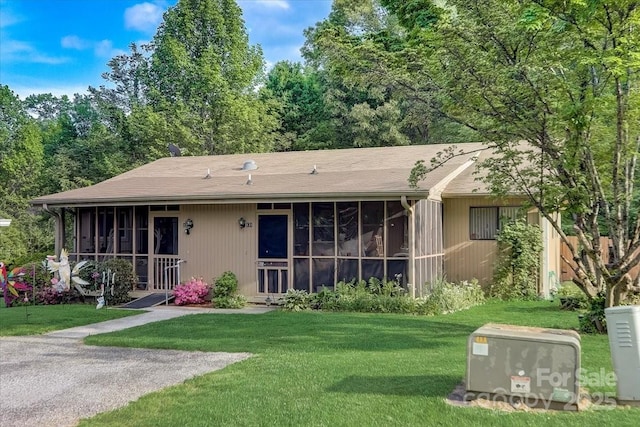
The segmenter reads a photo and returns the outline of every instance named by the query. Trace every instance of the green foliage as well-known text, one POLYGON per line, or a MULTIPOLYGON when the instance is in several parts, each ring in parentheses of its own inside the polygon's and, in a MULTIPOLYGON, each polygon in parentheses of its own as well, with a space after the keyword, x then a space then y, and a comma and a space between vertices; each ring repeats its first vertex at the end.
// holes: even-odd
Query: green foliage
POLYGON ((287 149, 299 150, 305 148, 305 140, 310 139, 314 145, 323 139, 318 134, 318 130, 322 123, 328 121, 328 116, 322 92, 323 87, 318 73, 309 68, 305 68, 299 63, 292 63, 288 61, 282 61, 275 64, 268 74, 265 85, 261 92, 261 98, 275 101, 274 107, 280 118, 280 133, 286 140, 278 147, 282 150, 287 149))
POLYGON ((115 305, 125 303, 130 301, 129 292, 136 288, 138 278, 131 262, 124 259, 113 258, 101 263, 95 271, 102 272, 100 271, 110 272, 115 275, 115 284, 113 287, 113 293, 105 291, 105 298, 110 305, 115 305))
POLYGON ((378 0, 346 0, 334 2, 330 16, 305 32, 306 38, 303 54, 309 65, 320 75, 324 90, 325 116, 330 120, 321 122, 325 131, 333 135, 329 143, 334 147, 360 147, 469 141, 477 139, 473 131, 467 130, 438 111, 440 106, 429 78, 425 75, 423 65, 431 49, 424 43, 415 43, 398 23, 414 18, 426 24, 436 16, 431 13, 437 8, 427 8, 426 2, 422 1, 404 5, 396 15, 387 12, 378 0))
POLYGON ((127 260, 118 258, 113 258, 103 261, 88 261, 79 273, 79 277, 90 283, 84 287, 86 291, 100 291, 101 289, 103 275, 111 274, 115 274, 115 282, 113 286, 105 287, 104 294, 107 305, 116 305, 125 303, 131 300, 129 293, 136 288, 138 277, 131 262, 127 260))
POLYGON ((333 311, 337 311, 339 304, 339 299, 340 297, 338 292, 335 292, 323 286, 321 290, 317 293, 311 295, 311 303, 310 301, 311 308, 316 309, 333 311))
POLYGON ((457 284, 440 281, 432 286, 432 292, 428 297, 417 299, 407 295, 405 290, 394 281, 381 281, 373 277, 368 282, 364 281, 338 282, 334 291, 324 288, 317 294, 312 294, 310 306, 317 309, 331 311, 340 311, 386 313, 407 313, 433 315, 453 312, 469 308, 476 305, 484 303, 484 293, 476 281, 470 283, 464 282, 457 284))
POLYGON ((584 292, 577 287, 573 282, 567 282, 562 284, 556 295, 559 299, 561 309, 570 310, 578 310, 587 309, 589 306, 589 302, 584 292))
POLYGON ((606 298, 603 292, 596 296, 596 297, 589 301, 589 309, 579 317, 579 328, 581 333, 593 334, 597 333, 602 334, 607 334, 607 326, 605 312, 605 304, 606 298))
POLYGON ((220 308, 243 308, 246 304, 246 300, 244 296, 236 294, 238 287, 238 280, 236 275, 230 271, 226 271, 219 277, 214 280, 215 285, 212 294, 213 296, 212 301, 215 307, 220 308))
POLYGON ((468 309, 475 306, 484 304, 485 300, 484 292, 476 280, 469 282, 465 281, 458 283, 450 283, 445 280, 439 280, 431 286, 431 292, 427 297, 420 299, 416 311, 418 314, 435 315, 446 314, 468 309))
POLYGON ((20 266, 32 259, 44 259, 43 253, 51 253, 53 250, 53 221, 45 217, 24 212, 15 218, 0 211, 0 218, 9 218, 13 220, 10 227, 0 227, 0 259, 8 265, 16 266, 20 266))
MULTIPOLYGON (((607 296, 607 306, 615 303, 614 289, 622 275, 630 270, 640 256, 634 249, 640 242, 637 193, 638 177, 637 169, 640 137, 640 93, 637 89, 640 76, 640 3, 628 1, 497 1, 470 2, 459 0, 441 2, 421 0, 384 0, 384 4, 399 17, 410 38, 423 47, 413 65, 428 79, 432 97, 439 101, 432 106, 446 116, 474 130, 487 142, 487 153, 480 165, 484 181, 495 195, 524 194, 558 233, 563 233, 557 212, 565 211, 584 250, 585 260, 580 266, 580 288, 591 297, 604 290, 607 296), (612 237, 614 258, 610 264, 601 261, 597 245, 601 233, 612 237), (416 13, 416 9, 427 13, 427 18, 416 13)), ((581 254, 577 248, 572 256, 577 259, 581 254)), ((403 63, 394 69, 404 69, 403 63)))
POLYGON ((247 303, 246 297, 242 295, 235 295, 231 296, 226 296, 216 297, 212 299, 214 307, 218 308, 222 308, 237 309, 245 307, 247 303))
POLYGON ((288 311, 294 311, 296 312, 310 309, 312 302, 312 297, 307 291, 303 290, 289 289, 286 293, 281 299, 282 304, 281 305, 282 309, 288 311))
POLYGON ((273 132, 277 125, 277 121, 257 95, 255 90, 263 75, 263 58, 260 46, 250 46, 239 7, 234 0, 182 0, 165 13, 163 23, 153 38, 152 49, 148 64, 148 102, 172 128, 183 129, 189 135, 179 144, 191 154, 220 154, 271 151, 275 138, 273 132))
POLYGON ((537 280, 539 275, 540 255, 543 248, 540 228, 536 225, 531 225, 522 220, 504 223, 497 237, 499 256, 494 271, 493 282, 489 291, 491 296, 506 300, 517 299, 537 299, 537 280))
POLYGON ((214 280, 215 285, 213 289, 213 297, 221 297, 230 296, 234 295, 237 291, 238 285, 238 281, 237 277, 234 273, 230 271, 226 271, 219 277, 214 280))

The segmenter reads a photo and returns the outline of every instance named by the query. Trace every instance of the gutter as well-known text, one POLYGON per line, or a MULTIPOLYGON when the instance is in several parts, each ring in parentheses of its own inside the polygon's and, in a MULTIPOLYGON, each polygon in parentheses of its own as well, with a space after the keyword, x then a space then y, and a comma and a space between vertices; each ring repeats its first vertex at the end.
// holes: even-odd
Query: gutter
POLYGON ((237 204, 272 202, 276 201, 291 202, 328 201, 345 200, 354 201, 372 201, 387 200, 391 198, 400 197, 406 194, 413 198, 426 198, 430 192, 424 190, 413 193, 406 191, 402 192, 395 190, 393 191, 345 192, 335 193, 320 193, 312 195, 302 193, 283 193, 262 195, 250 194, 223 194, 216 197, 212 195, 190 196, 186 199, 184 195, 176 196, 139 197, 93 199, 43 200, 35 199, 29 202, 34 206, 54 205, 56 207, 66 207, 70 208, 77 207, 114 206, 156 205, 167 204, 191 205, 196 204, 218 204, 239 203, 237 204))

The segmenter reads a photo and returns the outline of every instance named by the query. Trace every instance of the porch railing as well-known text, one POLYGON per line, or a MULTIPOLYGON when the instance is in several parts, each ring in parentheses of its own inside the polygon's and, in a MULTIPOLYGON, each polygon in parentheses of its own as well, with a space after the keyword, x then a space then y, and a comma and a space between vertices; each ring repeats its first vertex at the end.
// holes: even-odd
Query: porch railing
POLYGON ((162 290, 173 289, 178 284, 180 279, 179 274, 179 268, 175 268, 180 260, 178 256, 169 255, 165 256, 161 256, 155 255, 153 261, 153 273, 151 282, 148 289, 158 291, 162 290))

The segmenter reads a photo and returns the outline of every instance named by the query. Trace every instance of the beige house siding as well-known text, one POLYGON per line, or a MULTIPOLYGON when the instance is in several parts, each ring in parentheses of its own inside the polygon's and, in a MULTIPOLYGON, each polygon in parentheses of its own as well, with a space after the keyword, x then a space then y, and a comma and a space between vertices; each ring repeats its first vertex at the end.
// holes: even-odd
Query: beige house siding
POLYGON ((443 199, 444 211, 443 218, 444 224, 444 259, 446 279, 450 281, 456 281, 476 279, 482 284, 486 284, 491 281, 494 267, 497 257, 497 245, 495 240, 469 240, 469 212, 471 207, 494 206, 517 206, 522 203, 522 199, 513 198, 499 201, 486 197, 465 197, 463 198, 449 198, 443 199))
POLYGON ((256 282, 256 259, 257 255, 256 204, 233 204, 231 205, 182 205, 180 215, 180 225, 189 218, 193 221, 194 226, 189 235, 183 232, 180 236, 180 257, 187 261, 181 269, 181 281, 187 280, 192 276, 201 278, 213 285, 214 279, 226 271, 233 271, 239 279, 239 293, 250 297, 257 293, 256 282), (241 229, 238 223, 240 216, 253 226, 241 229))

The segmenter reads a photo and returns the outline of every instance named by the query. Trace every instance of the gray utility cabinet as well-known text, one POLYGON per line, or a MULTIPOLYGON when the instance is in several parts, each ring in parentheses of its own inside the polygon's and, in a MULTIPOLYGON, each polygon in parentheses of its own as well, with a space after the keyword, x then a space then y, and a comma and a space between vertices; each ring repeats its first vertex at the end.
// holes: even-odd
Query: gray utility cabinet
POLYGON ((466 379, 467 399, 480 398, 503 401, 515 404, 522 403, 535 407, 577 409, 580 395, 579 386, 581 352, 580 335, 574 331, 568 330, 537 328, 497 324, 486 324, 471 334, 468 341, 466 379))
POLYGON ((617 380, 617 400, 622 403, 640 404, 640 305, 632 306, 618 306, 605 309, 609 341, 613 364, 617 380))

